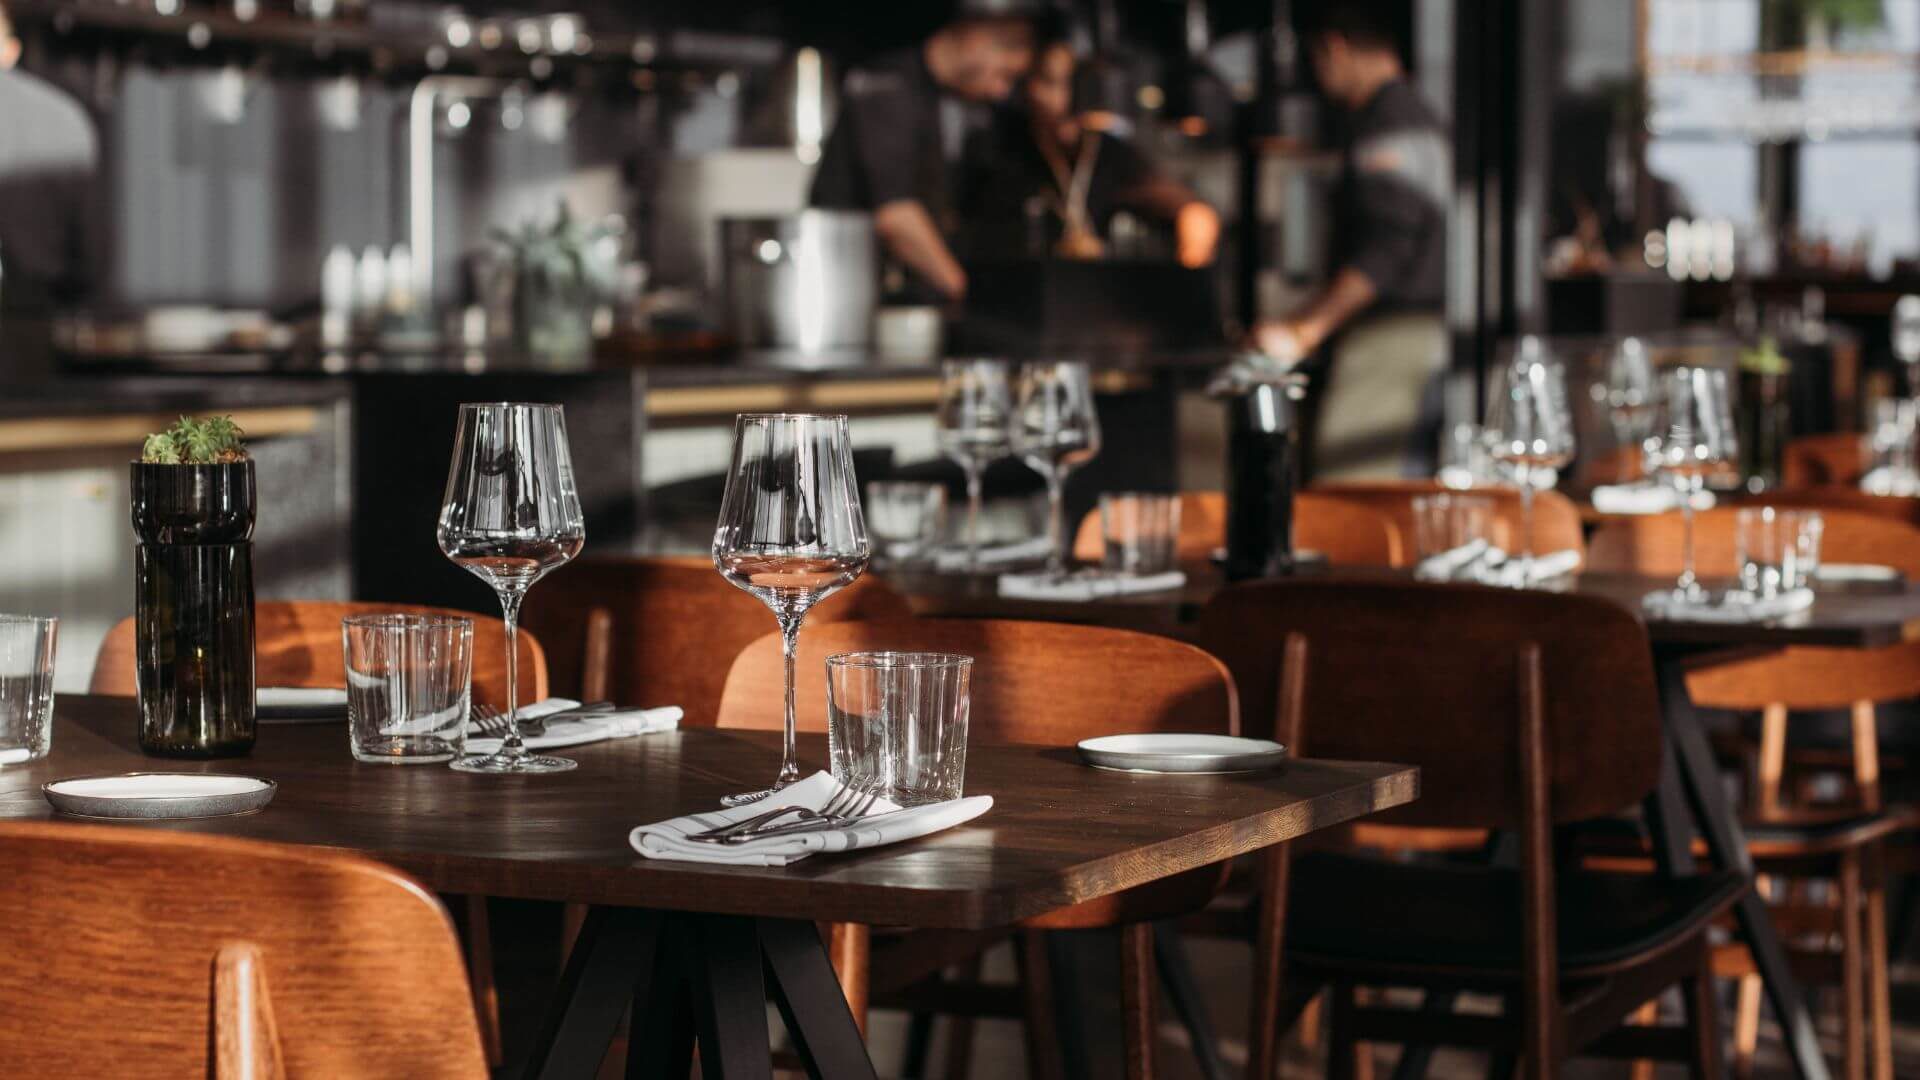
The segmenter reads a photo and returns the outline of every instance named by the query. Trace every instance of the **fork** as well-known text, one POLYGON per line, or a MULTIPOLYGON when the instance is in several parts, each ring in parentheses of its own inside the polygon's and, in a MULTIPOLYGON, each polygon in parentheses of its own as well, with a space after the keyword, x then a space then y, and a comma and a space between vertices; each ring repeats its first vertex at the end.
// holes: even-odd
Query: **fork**
POLYGON ((851 822, 865 815, 879 799, 878 793, 863 793, 848 787, 842 787, 818 810, 800 806, 788 806, 756 815, 735 823, 685 835, 687 840, 711 843, 738 843, 804 826, 808 828, 834 828, 851 822), (796 816, 797 820, 778 825, 773 823, 790 814, 796 816))
MULTIPOLYGON (((505 738, 510 726, 509 717, 496 707, 486 704, 475 704, 471 710, 471 725, 476 732, 484 736, 505 738)), ((520 731, 523 737, 537 737, 545 733, 545 718, 531 718, 520 720, 520 731)))

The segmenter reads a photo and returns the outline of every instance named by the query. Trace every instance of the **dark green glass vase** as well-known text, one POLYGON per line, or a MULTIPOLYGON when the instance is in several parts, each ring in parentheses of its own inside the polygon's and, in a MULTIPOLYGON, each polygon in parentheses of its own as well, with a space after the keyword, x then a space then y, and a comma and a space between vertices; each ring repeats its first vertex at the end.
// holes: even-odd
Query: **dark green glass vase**
POLYGON ((238 756, 250 752, 256 735, 254 622, 255 612, 250 539, 255 517, 255 487, 252 461, 213 465, 132 464, 132 519, 136 537, 136 668, 140 713, 139 743, 148 754, 180 757, 238 756))

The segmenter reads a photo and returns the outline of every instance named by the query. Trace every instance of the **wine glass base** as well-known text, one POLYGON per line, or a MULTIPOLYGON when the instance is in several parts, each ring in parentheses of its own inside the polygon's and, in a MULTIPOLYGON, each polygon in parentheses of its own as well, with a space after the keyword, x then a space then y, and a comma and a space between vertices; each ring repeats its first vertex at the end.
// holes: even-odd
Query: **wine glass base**
POLYGON ((512 756, 498 753, 484 756, 476 755, 457 759, 449 765, 455 771, 488 774, 537 774, 569 771, 577 768, 577 762, 569 759, 535 755, 524 755, 512 756))
POLYGON ((776 782, 773 786, 760 790, 726 796, 720 800, 722 805, 729 808, 749 805, 762 801, 784 789, 789 783, 776 782))

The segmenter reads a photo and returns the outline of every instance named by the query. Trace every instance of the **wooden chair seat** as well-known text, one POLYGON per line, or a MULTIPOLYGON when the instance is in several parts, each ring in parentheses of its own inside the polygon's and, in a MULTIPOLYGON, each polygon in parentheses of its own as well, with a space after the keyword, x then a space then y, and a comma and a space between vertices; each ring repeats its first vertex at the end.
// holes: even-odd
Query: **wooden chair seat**
MULTIPOLYGON (((1296 494, 1293 509, 1293 542, 1296 549, 1318 551, 1336 566, 1402 567, 1412 564, 1411 539, 1388 515, 1353 502, 1304 491, 1296 494)), ((1225 493, 1216 491, 1180 492, 1181 520, 1176 543, 1176 557, 1183 562, 1203 562, 1225 546, 1227 513, 1225 493)), ((1099 513, 1097 508, 1082 518, 1074 539, 1074 558, 1097 565, 1105 554, 1099 513)))
MULTIPOLYGON (((1326 852, 1302 856, 1296 861, 1286 929, 1290 963, 1413 975, 1423 968, 1500 983, 1519 982, 1523 973, 1520 872, 1511 868, 1411 863, 1367 856, 1326 852), (1418 922, 1405 918, 1407 897, 1419 897, 1418 922)), ((1700 874, 1675 883, 1645 874, 1563 873, 1555 880, 1556 918, 1561 978, 1576 979, 1605 975, 1623 966, 1640 964, 1703 931, 1744 893, 1744 880, 1734 873, 1700 874)))
POLYGON ((488 1076, 454 930, 443 908, 420 886, 391 868, 345 853, 247 840, 112 826, 17 821, 0 825, 7 872, 0 875, 0 903, 7 925, 7 958, 0 966, 0 1008, 7 1018, 3 1069, 9 1076, 196 1076, 256 1080, 284 1077, 405 1077, 477 1080, 488 1076))
MULTIPOLYGON (((1343 482, 1314 485, 1307 494, 1365 506, 1386 514, 1406 541, 1410 559, 1418 556, 1411 548, 1416 534, 1411 500, 1417 497, 1438 494, 1454 494, 1489 498, 1493 504, 1493 541, 1509 551, 1518 551, 1521 525, 1517 489, 1496 487, 1457 491, 1430 480, 1381 480, 1343 482)), ((1585 555, 1584 529, 1577 506, 1566 496, 1556 491, 1541 491, 1533 499, 1534 550, 1539 554, 1571 549, 1585 555)))

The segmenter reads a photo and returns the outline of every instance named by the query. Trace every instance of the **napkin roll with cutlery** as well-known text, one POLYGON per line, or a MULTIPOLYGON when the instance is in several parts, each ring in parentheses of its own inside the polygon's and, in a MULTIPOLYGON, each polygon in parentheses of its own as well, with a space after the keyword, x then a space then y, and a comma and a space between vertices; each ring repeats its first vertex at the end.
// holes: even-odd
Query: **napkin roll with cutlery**
MULTIPOLYGON (((522 737, 526 747, 537 750, 562 748, 613 739, 676 730, 684 711, 675 705, 669 707, 576 713, 548 721, 542 735, 522 737)), ((520 708, 518 715, 524 722, 578 708, 581 703, 563 698, 551 698, 520 708)), ((469 734, 465 744, 466 752, 474 754, 490 754, 497 750, 503 741, 500 737, 469 734)))
MULTIPOLYGON (((1475 541, 1422 559, 1415 568, 1415 578, 1432 581, 1475 581, 1491 583, 1512 582, 1522 573, 1522 560, 1482 540, 1475 541)), ((1525 572, 1528 582, 1546 581, 1572 573, 1580 568, 1581 556, 1577 550, 1565 550, 1536 554, 1525 572)))
POLYGON ((1175 590, 1185 586, 1187 576, 1179 569, 1155 574, 1128 575, 1098 570, 1085 570, 1057 578, 1046 573, 1001 574, 997 583, 998 594, 1006 597, 1024 599, 1072 601, 1087 601, 1108 597, 1175 590))
POLYGON ((885 799, 873 799, 862 818, 843 826, 791 832, 725 845, 691 841, 686 836, 734 824, 785 805, 820 810, 844 788, 823 770, 755 803, 688 815, 633 829, 629 842, 644 858, 750 866, 784 866, 817 853, 864 849, 912 839, 960 825, 985 813, 993 804, 992 796, 972 796, 905 809, 885 799))

